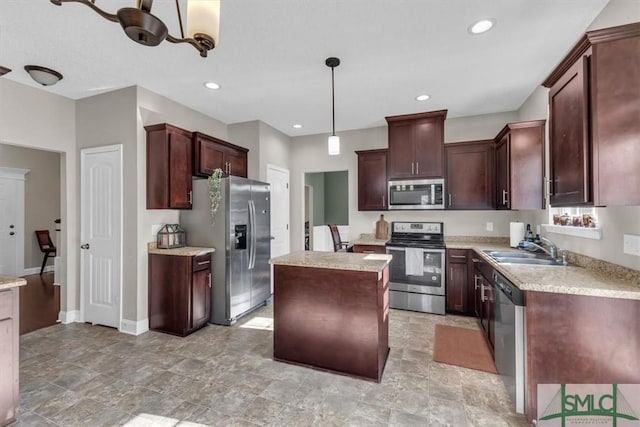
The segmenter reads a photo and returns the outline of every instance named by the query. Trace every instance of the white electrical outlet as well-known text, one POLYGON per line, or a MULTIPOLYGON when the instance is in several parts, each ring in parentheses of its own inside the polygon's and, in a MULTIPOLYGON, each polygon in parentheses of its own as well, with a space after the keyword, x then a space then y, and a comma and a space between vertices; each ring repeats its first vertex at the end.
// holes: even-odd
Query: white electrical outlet
POLYGON ((635 235, 625 234, 623 241, 623 253, 631 255, 640 256, 640 235, 635 235))
POLYGON ((493 231, 493 222, 487 222, 486 225, 486 230, 489 231, 493 231))

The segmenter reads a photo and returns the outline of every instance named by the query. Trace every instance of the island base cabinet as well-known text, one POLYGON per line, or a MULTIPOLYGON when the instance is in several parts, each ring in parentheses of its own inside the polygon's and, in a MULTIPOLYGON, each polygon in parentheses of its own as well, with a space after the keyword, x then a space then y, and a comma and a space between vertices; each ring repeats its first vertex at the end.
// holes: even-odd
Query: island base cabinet
POLYGON ((640 334, 640 300, 634 300, 538 292, 527 292, 525 296, 526 300, 526 323, 527 417, 529 421, 537 418, 537 384, 640 384, 640 342, 638 338, 640 334))
POLYGON ((19 321, 18 317, 19 309, 19 289, 16 288, 7 290, 0 291, 0 365, 1 369, 0 380, 0 426, 5 426, 14 423, 19 400, 19 360, 18 356, 19 340, 19 321))
POLYGON ((389 351, 388 338, 389 305, 388 300, 388 266, 382 272, 352 271, 307 267, 274 265, 274 360, 282 361, 335 372, 380 382, 389 351))

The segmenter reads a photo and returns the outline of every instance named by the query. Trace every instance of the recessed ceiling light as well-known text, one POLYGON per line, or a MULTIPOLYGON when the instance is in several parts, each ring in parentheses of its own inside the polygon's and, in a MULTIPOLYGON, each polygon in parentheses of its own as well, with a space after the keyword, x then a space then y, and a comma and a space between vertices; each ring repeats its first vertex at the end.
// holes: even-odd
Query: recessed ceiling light
POLYGON ((220 88, 220 85, 212 81, 209 81, 204 83, 204 86, 210 89, 212 89, 216 90, 220 88))
POLYGON ((420 101, 424 101, 430 99, 430 96, 425 94, 417 96, 416 96, 415 100, 420 101))
POLYGON ((303 127, 301 124, 294 124, 292 127, 296 129, 299 129, 303 127))
POLYGON ((472 34, 480 34, 484 33, 488 31, 496 24, 496 20, 492 18, 490 19, 486 19, 480 20, 473 24, 468 28, 468 32, 472 34))

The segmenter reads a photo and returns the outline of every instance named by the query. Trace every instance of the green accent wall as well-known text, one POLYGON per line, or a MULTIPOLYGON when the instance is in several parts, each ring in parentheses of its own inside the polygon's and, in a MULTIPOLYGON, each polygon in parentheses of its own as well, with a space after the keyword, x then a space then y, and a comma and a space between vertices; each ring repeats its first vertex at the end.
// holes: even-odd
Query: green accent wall
POLYGON ((305 185, 309 186, 313 188, 313 226, 325 225, 327 224, 348 225, 348 171, 305 173, 305 185))

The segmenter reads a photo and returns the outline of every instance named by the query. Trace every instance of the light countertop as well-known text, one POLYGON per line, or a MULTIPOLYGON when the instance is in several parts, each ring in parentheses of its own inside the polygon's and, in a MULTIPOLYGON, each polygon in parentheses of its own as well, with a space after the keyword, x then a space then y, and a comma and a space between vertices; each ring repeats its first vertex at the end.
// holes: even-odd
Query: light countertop
POLYGON ((274 265, 279 265, 322 268, 344 270, 363 271, 380 272, 388 265, 392 257, 391 255, 381 254, 368 254, 344 252, 326 252, 304 251, 297 251, 289 254, 270 259, 270 263, 274 265))
POLYGON ((355 245, 366 245, 381 246, 385 246, 389 239, 376 239, 374 234, 367 234, 363 233, 356 239, 352 243, 355 245))
POLYGON ((215 252, 215 248, 197 247, 193 247, 187 246, 179 248, 167 249, 159 249, 156 242, 150 242, 148 245, 148 253, 151 254, 169 255, 178 256, 194 256, 203 255, 209 253, 215 252))
POLYGON ((582 267, 571 263, 571 257, 569 266, 510 265, 500 264, 482 252, 486 250, 506 250, 519 251, 506 244, 456 241, 446 243, 447 249, 473 249, 499 272, 522 290, 544 292, 603 297, 640 300, 640 271, 636 274, 628 269, 608 263, 600 262, 596 269, 582 267))
POLYGON ((23 278, 19 277, 7 276, 0 276, 0 290, 3 290, 12 288, 26 285, 27 281, 23 278))

